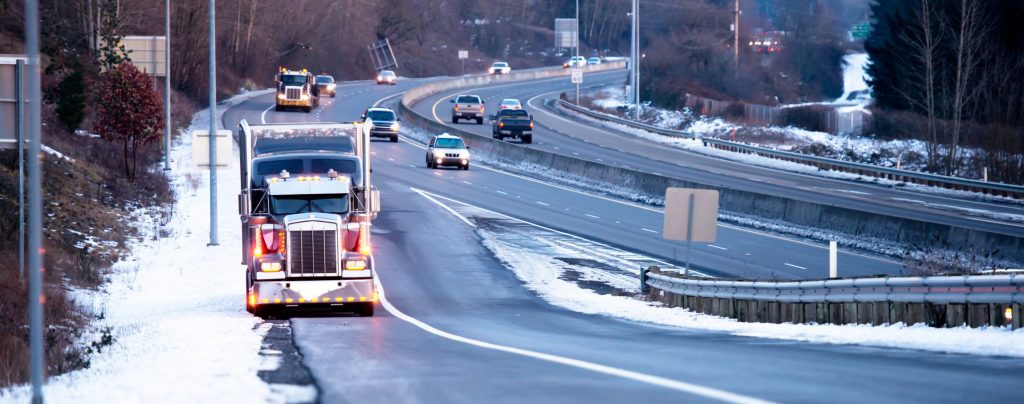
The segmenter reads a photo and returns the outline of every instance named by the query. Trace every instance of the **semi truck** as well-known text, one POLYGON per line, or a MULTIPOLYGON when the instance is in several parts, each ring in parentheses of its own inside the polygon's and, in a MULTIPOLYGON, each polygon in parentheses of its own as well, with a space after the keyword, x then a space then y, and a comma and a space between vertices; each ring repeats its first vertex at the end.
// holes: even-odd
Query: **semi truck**
POLYGON ((244 119, 238 126, 240 185, 238 203, 242 234, 241 256, 245 277, 247 311, 261 317, 299 309, 311 309, 353 312, 361 316, 372 316, 378 297, 374 282, 375 266, 370 237, 372 221, 380 210, 380 193, 370 180, 370 149, 369 132, 365 126, 336 123, 280 124, 249 125, 244 119))
POLYGON ((287 108, 298 108, 309 114, 314 108, 319 106, 319 87, 314 76, 306 69, 299 71, 292 71, 280 66, 278 73, 275 77, 277 88, 275 100, 275 111, 281 111, 287 108))

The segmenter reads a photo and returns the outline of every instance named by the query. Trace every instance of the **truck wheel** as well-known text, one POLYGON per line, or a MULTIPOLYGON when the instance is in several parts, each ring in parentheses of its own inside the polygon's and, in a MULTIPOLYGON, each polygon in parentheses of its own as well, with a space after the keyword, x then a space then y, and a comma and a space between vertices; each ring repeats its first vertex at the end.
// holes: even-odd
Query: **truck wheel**
POLYGON ((305 113, 310 113, 312 109, 311 107, 304 107, 303 109, 305 113))
POLYGON ((373 317, 375 309, 375 303, 370 302, 359 305, 361 306, 356 309, 356 314, 362 317, 373 317))
POLYGON ((454 116, 451 118, 451 122, 454 124, 457 124, 459 122, 459 118, 454 116))
POLYGON ((283 109, 281 105, 275 105, 275 111, 279 111, 278 112, 282 111, 282 109, 283 109))
POLYGON ((331 94, 331 98, 336 98, 336 92, 331 94))
POLYGON ((476 122, 478 125, 482 125, 483 123, 483 118, 481 117, 477 118, 476 117, 476 122))
POLYGON ((527 144, 531 144, 532 142, 532 135, 522 135, 521 138, 521 142, 527 144))
POLYGON ((398 136, 396 135, 394 135, 390 137, 390 142, 394 143, 397 142, 398 142, 398 136))

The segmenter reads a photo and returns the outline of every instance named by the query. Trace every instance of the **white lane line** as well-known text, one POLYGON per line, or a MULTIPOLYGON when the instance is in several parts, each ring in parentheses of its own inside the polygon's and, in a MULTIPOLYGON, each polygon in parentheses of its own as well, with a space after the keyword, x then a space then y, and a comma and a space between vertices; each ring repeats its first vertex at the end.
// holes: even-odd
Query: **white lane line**
POLYGON ((586 216, 596 219, 600 219, 600 217, 595 215, 589 214, 585 214, 586 216))
POLYGON ((392 158, 388 158, 388 161, 392 161, 393 163, 394 159, 392 158))
POLYGON ((554 146, 552 147, 556 150, 560 150, 561 149, 557 146, 554 146))
POLYGON ((603 159, 599 158, 597 158, 597 161, 601 162, 605 161, 603 159))
POLYGON ((800 266, 788 263, 784 263, 784 265, 795 268, 803 270, 806 270, 807 268, 800 266))
MULTIPOLYGON (((387 298, 379 273, 375 281, 380 302, 384 309, 396 317, 425 331, 437 336, 454 341, 486 349, 504 352, 559 364, 635 381, 724 402, 735 403, 770 403, 769 401, 681 381, 576 359, 568 357, 497 344, 465 337, 438 329, 399 310, 387 298)), ((411 188, 413 190, 451 213, 474 228, 476 227, 467 219, 436 199, 426 192, 411 188)))
POLYGON ((500 190, 496 190, 496 192, 501 194, 504 195, 508 195, 508 193, 500 190))
POLYGON ((657 231, 645 228, 641 228, 641 230, 652 233, 657 233, 657 231))
POLYGON ((264 110, 261 114, 261 122, 262 124, 266 124, 267 123, 265 118, 267 113, 272 108, 274 108, 276 104, 272 104, 264 110))
POLYGON ((721 250, 726 251, 729 249, 724 247, 723 247, 712 244, 708 244, 708 248, 709 247, 721 250))
POLYGON ((573 155, 579 156, 579 153, 577 152, 572 152, 573 155))
POLYGON ((415 167, 417 166, 410 164, 408 166, 413 168, 417 168, 415 167))
POLYGON ((442 173, 434 172, 435 175, 439 176, 443 176, 443 174, 442 173))
POLYGON ((549 204, 544 202, 538 201, 536 201, 536 203, 544 206, 550 206, 549 204))
POLYGON ((473 185, 473 183, 468 181, 462 180, 463 183, 469 185, 473 185))

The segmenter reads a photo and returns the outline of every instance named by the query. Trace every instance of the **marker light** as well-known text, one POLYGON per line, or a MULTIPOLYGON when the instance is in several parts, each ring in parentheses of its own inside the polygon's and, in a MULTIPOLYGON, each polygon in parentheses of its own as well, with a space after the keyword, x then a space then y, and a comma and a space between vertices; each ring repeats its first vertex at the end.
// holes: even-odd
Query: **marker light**
POLYGON ((1004 311, 1004 318, 1006 321, 1006 323, 1011 323, 1013 320, 1013 312, 1011 307, 1006 307, 1004 311))
POLYGON ((369 238, 370 235, 368 226, 364 224, 360 226, 358 239, 357 252, 364 255, 370 255, 372 251, 369 238))

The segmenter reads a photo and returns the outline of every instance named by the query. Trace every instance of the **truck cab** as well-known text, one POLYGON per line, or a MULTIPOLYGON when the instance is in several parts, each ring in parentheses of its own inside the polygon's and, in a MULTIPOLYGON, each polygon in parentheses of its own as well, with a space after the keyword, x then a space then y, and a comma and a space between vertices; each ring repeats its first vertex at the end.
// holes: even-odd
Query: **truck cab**
POLYGON ((507 137, 515 138, 519 138, 522 143, 527 144, 532 143, 532 133, 534 125, 533 118, 526 110, 520 109, 500 109, 497 114, 490 117, 492 124, 492 137, 499 140, 503 140, 507 137))
POLYGON ((300 71, 294 71, 281 67, 278 73, 275 77, 277 84, 277 88, 275 100, 275 111, 281 111, 290 108, 297 108, 309 113, 314 108, 319 106, 319 96, 320 92, 314 75, 304 69, 300 71))
POLYGON ((249 125, 244 119, 239 127, 241 184, 239 207, 243 238, 241 249, 246 288, 246 308, 261 317, 298 309, 350 311, 362 316, 372 316, 377 296, 374 283, 374 261, 370 244, 370 225, 379 210, 379 192, 369 184, 368 138, 349 124, 289 124, 249 125))

